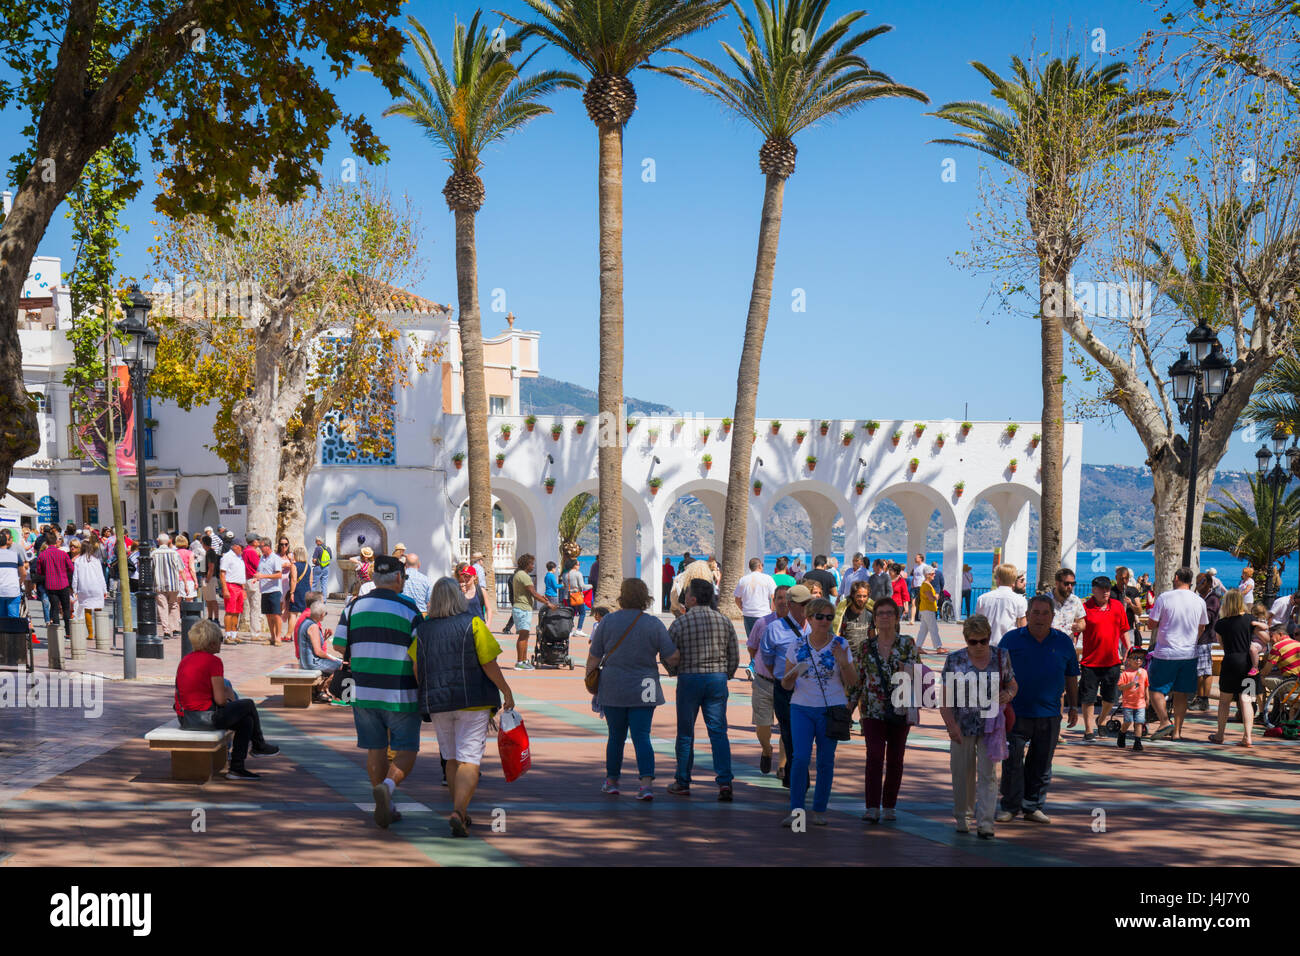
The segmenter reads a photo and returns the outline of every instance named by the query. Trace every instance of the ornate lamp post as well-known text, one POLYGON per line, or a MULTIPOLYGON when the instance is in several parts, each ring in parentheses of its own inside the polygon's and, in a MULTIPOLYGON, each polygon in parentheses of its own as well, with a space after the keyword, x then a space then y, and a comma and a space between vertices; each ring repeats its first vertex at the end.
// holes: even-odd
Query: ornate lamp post
POLYGON ((1186 339, 1195 358, 1189 358, 1189 351, 1184 351, 1169 370, 1181 422, 1189 426, 1189 442, 1190 446, 1187 505, 1182 560, 1182 566, 1190 567, 1196 497, 1200 433, 1227 389, 1233 365, 1225 354, 1213 330, 1203 322, 1189 333, 1186 339))
POLYGON ((1271 450, 1263 445, 1256 454, 1259 476, 1271 493, 1270 523, 1264 575, 1263 590, 1265 606, 1270 607, 1277 596, 1273 590, 1272 566, 1275 553, 1275 538, 1278 519, 1277 508, 1280 494, 1289 482, 1293 474, 1300 475, 1300 447, 1285 448, 1290 436, 1282 428, 1276 428, 1270 437, 1271 450), (1284 453, 1288 460, 1288 466, 1285 470, 1281 464, 1284 453), (1276 463, 1269 467, 1275 457, 1276 463))
POLYGON ((136 630, 135 641, 126 640, 124 651, 124 678, 136 678, 136 658, 162 659, 164 655, 163 643, 156 633, 156 610, 149 527, 149 514, 145 459, 145 399, 148 379, 155 367, 156 351, 159 340, 158 334, 148 328, 147 319, 151 305, 137 285, 132 285, 124 309, 126 318, 115 326, 124 339, 123 361, 128 365, 135 396, 135 409, 139 524, 137 545, 139 549, 136 630))

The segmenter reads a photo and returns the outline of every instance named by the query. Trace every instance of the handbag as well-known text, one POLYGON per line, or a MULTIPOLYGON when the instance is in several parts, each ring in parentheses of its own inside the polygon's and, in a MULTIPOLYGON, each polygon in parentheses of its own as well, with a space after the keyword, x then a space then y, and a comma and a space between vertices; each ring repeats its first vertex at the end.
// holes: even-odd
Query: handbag
POLYGON ((645 612, 641 610, 619 639, 602 658, 600 662, 595 669, 585 675, 584 682, 589 693, 596 695, 598 691, 601 673, 610 658, 630 632, 645 612))
POLYGON ((842 704, 829 705, 819 671, 816 662, 816 656, 809 641, 805 637, 805 643, 809 645, 810 659, 810 664, 814 672, 814 677, 821 691, 826 708, 826 734, 829 740, 846 741, 851 738, 852 721, 848 707, 842 704))

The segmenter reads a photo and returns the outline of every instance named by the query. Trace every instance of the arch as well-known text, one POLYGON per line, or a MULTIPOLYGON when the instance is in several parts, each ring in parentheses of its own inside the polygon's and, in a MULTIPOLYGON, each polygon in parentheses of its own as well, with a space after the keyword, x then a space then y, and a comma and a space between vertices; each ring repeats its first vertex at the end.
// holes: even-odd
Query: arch
POLYGON ((984 487, 973 495, 962 516, 963 529, 971 514, 981 501, 991 505, 997 514, 1000 524, 1003 561, 1014 564, 1019 568, 1028 571, 1030 530, 1034 510, 1041 514, 1041 497, 1037 489, 1015 482, 1000 482, 984 487))
POLYGON ((339 524, 336 532, 334 549, 335 561, 341 572, 343 579, 343 589, 345 593, 351 593, 356 580, 355 571, 351 561, 341 560, 358 556, 362 545, 358 541, 358 537, 364 535, 364 545, 373 549, 376 554, 388 554, 387 533, 384 525, 378 518, 366 513, 354 513, 343 519, 339 524))
MULTIPOLYGON (((778 487, 763 504, 761 524, 765 531, 769 519, 779 502, 786 497, 792 497, 807 513, 812 527, 811 554, 822 553, 829 555, 833 553, 833 531, 837 514, 844 521, 846 546, 861 537, 857 530, 858 513, 844 493, 830 483, 810 478, 801 478, 778 487)), ((766 488, 762 497, 767 498, 766 488)))
MULTIPOLYGON (((623 482, 621 486, 623 511, 622 573, 624 577, 638 576, 647 583, 653 595, 658 594, 661 545, 661 525, 650 510, 655 501, 647 502, 646 497, 623 482), (640 575, 636 571, 636 557, 640 557, 640 575), (639 544, 637 538, 638 526, 640 531, 639 544)), ((599 496, 599 478, 594 475, 560 491, 556 496, 564 503, 580 493, 586 492, 599 496)), ((558 507, 550 518, 550 533, 558 540, 558 507)))
POLYGON ((217 504, 211 493, 204 489, 200 489, 191 499, 188 510, 188 521, 186 526, 188 530, 201 533, 204 528, 209 526, 215 529, 220 523, 220 516, 217 504))
MULTIPOLYGON (((508 519, 501 536, 497 537, 496 518, 494 514, 492 566, 496 574, 506 574, 514 567, 517 556, 524 553, 534 554, 540 561, 544 559, 540 553, 543 544, 539 537, 539 516, 545 510, 540 500, 531 490, 511 480, 493 476, 491 484, 493 508, 500 506, 503 517, 508 519)), ((470 559, 468 535, 462 536, 458 520, 453 530, 453 561, 470 559)), ((468 493, 462 497, 460 506, 454 514, 459 516, 467 505, 468 493)))
MULTIPOLYGON (((945 584, 951 592, 954 582, 959 582, 963 556, 964 517, 960 522, 954 505, 938 490, 926 482, 902 480, 891 483, 873 494, 866 516, 883 500, 890 500, 902 511, 907 527, 907 544, 905 552, 908 556, 918 553, 929 554, 933 551, 928 546, 928 530, 933 512, 939 511, 941 527, 941 549, 943 556, 940 566, 944 573, 945 584)), ((862 529, 865 535, 865 516, 862 529)))

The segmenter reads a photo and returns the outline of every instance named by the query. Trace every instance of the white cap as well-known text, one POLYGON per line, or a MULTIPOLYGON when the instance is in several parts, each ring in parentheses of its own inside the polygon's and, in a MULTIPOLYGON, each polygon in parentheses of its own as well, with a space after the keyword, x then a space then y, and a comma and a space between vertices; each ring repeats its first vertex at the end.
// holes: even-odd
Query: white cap
POLYGON ((1217 575, 1217 568, 1210 568, 1206 572, 1212 577, 1217 575))

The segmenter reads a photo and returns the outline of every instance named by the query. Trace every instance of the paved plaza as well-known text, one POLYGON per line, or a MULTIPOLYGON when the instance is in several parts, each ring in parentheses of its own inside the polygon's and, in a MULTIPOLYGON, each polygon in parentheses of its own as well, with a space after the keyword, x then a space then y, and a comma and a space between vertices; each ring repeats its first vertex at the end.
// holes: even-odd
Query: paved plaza
MULTIPOLYGON (((1115 748, 1113 740, 1084 744, 1081 729, 1070 730, 1057 752, 1048 804, 1050 827, 1021 822, 999 826, 997 841, 953 832, 946 735, 937 714, 929 711, 910 735, 897 822, 871 826, 861 821, 865 748, 859 735, 839 746, 829 825, 794 834, 780 827, 788 797, 775 777, 761 775, 750 713, 750 683, 738 678, 730 683, 729 720, 735 778, 735 803, 717 804, 703 721, 696 728, 696 775, 691 797, 673 797, 663 790, 673 775, 674 710, 660 707, 655 717, 656 799, 649 803, 601 794, 606 730, 582 684, 585 640, 573 640, 576 670, 505 671, 531 738, 533 769, 513 784, 504 783, 494 744, 489 742, 470 840, 451 839, 445 819, 451 807, 438 770, 436 737, 427 725, 419 761, 397 795, 404 819, 384 832, 373 823, 370 791, 348 708, 324 705, 287 711, 265 674, 292 659, 291 648, 252 643, 222 649, 227 673, 240 694, 258 699, 266 733, 282 754, 249 761, 262 780, 183 783, 170 780, 167 756, 148 749, 142 734, 169 720, 179 642, 167 641, 165 661, 142 661, 138 682, 106 681, 103 714, 94 720, 73 709, 0 709, 0 865, 25 865, 656 865, 851 864, 864 865, 1291 865, 1300 860, 1300 744, 1258 738, 1254 751, 1205 743, 1209 717, 1189 718, 1186 743, 1152 742, 1141 755, 1115 748)), ((121 677, 121 652, 90 652, 76 669, 121 677)), ((636 769, 629 741, 623 781, 633 783, 636 769)), ((943 625, 945 646, 957 647, 958 627, 943 625)), ((513 636, 505 636, 502 661, 513 661, 513 636)), ((675 681, 663 680, 671 703, 675 681)))

